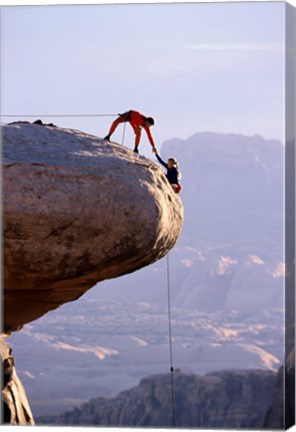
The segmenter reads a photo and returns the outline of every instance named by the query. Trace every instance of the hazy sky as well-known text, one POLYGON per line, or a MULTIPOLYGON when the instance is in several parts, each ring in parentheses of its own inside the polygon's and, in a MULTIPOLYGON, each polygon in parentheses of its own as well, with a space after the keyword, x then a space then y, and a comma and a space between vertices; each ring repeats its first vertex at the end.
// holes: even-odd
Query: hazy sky
MULTIPOLYGON (((285 2, 280 2, 246 3, 211 3, 68 6, 20 6, 2 8, 2 44, 1 48, 2 96, 2 114, 49 114, 120 113, 132 108, 156 118, 156 125, 151 129, 158 146, 166 139, 177 137, 185 139, 196 132, 205 131, 242 133, 247 135, 260 134, 267 138, 283 139, 284 101, 284 22, 285 2)), ((52 121, 58 125, 75 128, 104 137, 113 118, 68 118, 58 119, 41 117, 45 121, 52 121)), ((127 127, 125 145, 132 147, 133 139, 131 128, 127 127)), ((151 152, 147 139, 143 135, 142 150, 151 152)), ((120 142, 123 130, 121 125, 113 138, 120 142)), ((2 118, 4 122, 13 120, 2 118)))

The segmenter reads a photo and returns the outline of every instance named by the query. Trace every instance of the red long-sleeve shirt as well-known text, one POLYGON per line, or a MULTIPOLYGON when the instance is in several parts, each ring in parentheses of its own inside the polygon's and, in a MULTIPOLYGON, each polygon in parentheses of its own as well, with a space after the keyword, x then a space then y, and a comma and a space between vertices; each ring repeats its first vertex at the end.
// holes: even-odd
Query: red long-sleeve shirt
POLYGON ((153 138, 151 134, 149 126, 145 126, 146 121, 146 117, 142 114, 140 112, 131 110, 129 113, 130 113, 130 119, 129 121, 138 139, 138 135, 140 141, 141 128, 144 128, 145 131, 149 140, 150 143, 154 148, 155 144, 153 138))

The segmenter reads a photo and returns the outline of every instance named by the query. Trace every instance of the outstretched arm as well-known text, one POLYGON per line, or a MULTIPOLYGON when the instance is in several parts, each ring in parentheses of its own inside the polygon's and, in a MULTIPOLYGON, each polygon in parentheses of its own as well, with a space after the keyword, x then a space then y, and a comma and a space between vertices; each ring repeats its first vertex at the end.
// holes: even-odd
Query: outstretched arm
POLYGON ((162 160, 158 154, 159 153, 155 153, 156 157, 160 164, 161 164, 167 169, 168 169, 168 165, 162 160))
POLYGON ((155 147, 155 144, 152 136, 150 130, 150 128, 146 126, 144 126, 144 128, 146 132, 147 136, 152 147, 155 147))

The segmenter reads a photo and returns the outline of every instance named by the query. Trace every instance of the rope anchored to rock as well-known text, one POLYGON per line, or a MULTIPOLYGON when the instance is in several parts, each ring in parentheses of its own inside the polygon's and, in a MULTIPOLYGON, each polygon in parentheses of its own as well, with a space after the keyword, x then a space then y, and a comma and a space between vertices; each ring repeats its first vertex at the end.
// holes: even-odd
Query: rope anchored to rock
POLYGON ((27 115, 19 114, 1 114, 1 117, 12 118, 21 117, 25 118, 40 117, 110 117, 108 116, 113 117, 118 115, 116 114, 96 114, 92 113, 90 114, 31 114, 27 115))

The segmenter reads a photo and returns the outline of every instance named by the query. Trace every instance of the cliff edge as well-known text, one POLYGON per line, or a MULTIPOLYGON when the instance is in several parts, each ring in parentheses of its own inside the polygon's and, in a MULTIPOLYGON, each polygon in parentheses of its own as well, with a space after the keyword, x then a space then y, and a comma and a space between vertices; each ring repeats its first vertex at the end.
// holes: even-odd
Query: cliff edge
POLYGON ((183 211, 180 199, 172 190, 161 168, 151 160, 136 154, 122 146, 107 142, 79 131, 26 123, 15 123, 2 127, 3 160, 4 294, 4 332, 12 331, 66 302, 75 300, 99 281, 120 276, 148 265, 161 258, 175 245, 182 226, 183 211))

